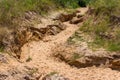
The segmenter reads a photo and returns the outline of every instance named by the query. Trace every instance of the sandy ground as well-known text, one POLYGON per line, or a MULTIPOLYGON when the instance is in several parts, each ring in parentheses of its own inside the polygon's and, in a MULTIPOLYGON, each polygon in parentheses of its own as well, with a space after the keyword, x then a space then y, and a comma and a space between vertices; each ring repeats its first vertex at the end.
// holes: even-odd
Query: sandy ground
MULTIPOLYGON (((120 80, 120 72, 112 70, 108 68, 96 68, 98 67, 82 68, 80 69, 73 67, 70 66, 64 62, 61 62, 54 60, 54 58, 50 56, 53 52, 52 50, 56 48, 56 46, 60 45, 61 44, 65 44, 65 43, 70 36, 79 28, 77 25, 69 24, 69 22, 68 22, 63 23, 67 26, 66 30, 65 30, 58 34, 54 36, 48 36, 42 41, 35 41, 28 43, 27 44, 23 46, 22 50, 22 54, 23 56, 21 60, 21 61, 25 61, 29 56, 32 60, 30 62, 26 62, 20 63, 16 61, 12 60, 10 62, 9 66, 6 67, 6 69, 8 69, 12 67, 16 67, 22 70, 23 70, 24 66, 33 67, 38 68, 38 72, 42 74, 40 80, 42 80, 42 77, 49 73, 54 72, 56 72, 62 75, 71 80, 120 80)), ((81 13, 84 14, 87 10, 86 8, 81 8, 81 13)), ((1 65, 1 71, 3 67, 4 70, 5 69, 4 64, 2 67, 1 65)), ((14 80, 12 77, 10 80, 14 80)), ((81 24, 78 25, 82 25, 82 22, 81 24)), ((40 26, 39 24, 38 28, 40 26)))

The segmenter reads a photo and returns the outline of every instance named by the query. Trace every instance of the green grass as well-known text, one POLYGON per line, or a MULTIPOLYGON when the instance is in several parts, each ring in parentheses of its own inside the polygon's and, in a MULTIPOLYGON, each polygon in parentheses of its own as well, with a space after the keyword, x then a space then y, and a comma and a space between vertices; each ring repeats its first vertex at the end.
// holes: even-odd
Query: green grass
POLYGON ((25 1, 21 0, 1 0, 0 3, 0 24, 5 25, 15 24, 12 22, 13 19, 19 16, 22 16, 25 12, 30 11, 35 11, 37 13, 42 14, 47 13, 50 11, 48 10, 55 9, 60 7, 67 8, 74 8, 78 7, 78 3, 77 5, 78 0, 74 1, 75 0, 23 0, 25 1))
POLYGON ((118 42, 111 42, 108 47, 108 50, 113 51, 120 51, 120 41, 118 42))
POLYGON ((80 34, 78 33, 80 32, 75 32, 67 41, 68 44, 77 44, 79 42, 84 41, 84 40, 80 34))
MULTIPOLYGON (((4 42, 2 40, 5 35, 7 35, 8 30, 15 30, 21 26, 23 25, 19 24, 20 23, 23 21, 20 22, 21 18, 23 19, 25 17, 25 13, 30 11, 33 12, 37 13, 37 15, 44 15, 50 12, 50 10, 54 10, 63 8, 74 8, 78 7, 77 2, 78 1, 70 0, 0 0, 0 42, 4 42), (5 30, 2 29, 6 28, 5 29, 5 30), (63 6, 64 4, 64 7, 63 6)), ((2 46, 1 43, 0 46, 2 46)))
POLYGON ((89 5, 95 9, 95 14, 98 15, 105 14, 103 15, 107 14, 105 15, 110 15, 115 13, 115 15, 117 11, 120 12, 118 10, 120 9, 120 5, 118 4, 120 4, 120 0, 91 0, 90 4, 89 5))
POLYGON ((33 76, 35 73, 38 73, 38 68, 31 68, 33 69, 28 69, 30 70, 26 71, 29 75, 33 76))
POLYGON ((0 52, 3 52, 4 50, 4 48, 0 46, 0 52))
POLYGON ((78 1, 80 0, 53 0, 62 7, 67 8, 77 8, 78 6, 78 1))
POLYGON ((71 59, 73 61, 74 61, 84 56, 85 55, 81 55, 77 53, 74 53, 71 59))
POLYGON ((29 56, 26 61, 27 62, 29 62, 33 59, 29 56))
POLYGON ((108 40, 103 38, 98 38, 94 40, 92 44, 93 47, 97 47, 98 48, 102 47, 105 48, 110 51, 120 51, 120 41, 114 40, 116 41, 112 40, 108 40))
POLYGON ((54 7, 54 5, 52 1, 50 0, 23 0, 25 1, 19 0, 1 0, 0 5, 0 23, 3 24, 7 25, 12 24, 12 19, 14 19, 16 17, 23 15, 25 12, 30 11, 34 11, 41 14, 43 12, 47 12, 50 8, 54 7))
POLYGON ((120 51, 120 27, 115 27, 115 29, 118 29, 116 30, 118 31, 114 30, 114 26, 109 26, 111 23, 105 19, 104 18, 99 20, 101 20, 101 21, 100 23, 98 19, 96 24, 92 22, 95 20, 92 19, 91 21, 91 19, 85 22, 81 28, 79 29, 86 33, 90 35, 91 35, 91 37, 95 40, 92 42, 92 46, 94 47, 98 47, 98 48, 102 47, 105 48, 110 51, 120 51), (112 33, 113 35, 112 36, 114 37, 111 37, 111 35, 112 33))
POLYGON ((89 34, 94 40, 91 44, 93 47, 98 47, 98 48, 102 47, 105 48, 110 51, 120 51, 120 26, 116 24, 112 25, 112 23, 110 19, 112 15, 119 15, 120 11, 120 0, 92 0, 89 5, 91 5, 89 6, 95 9, 93 14, 94 15, 88 18, 90 19, 88 19, 84 22, 82 27, 79 29, 82 30, 84 32, 89 34))
POLYGON ((58 74, 58 72, 52 71, 54 72, 50 72, 50 73, 46 75, 48 76, 52 76, 56 74, 58 74))

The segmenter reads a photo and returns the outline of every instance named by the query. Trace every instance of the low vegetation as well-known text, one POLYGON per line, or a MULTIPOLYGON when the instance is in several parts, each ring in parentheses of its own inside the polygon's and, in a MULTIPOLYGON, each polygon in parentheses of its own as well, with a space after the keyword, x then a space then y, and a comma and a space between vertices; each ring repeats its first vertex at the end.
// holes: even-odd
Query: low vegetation
POLYGON ((92 45, 95 45, 93 46, 97 45, 97 47, 102 47, 106 48, 111 51, 120 51, 120 16, 119 18, 120 14, 119 16, 120 12, 120 1, 118 0, 94 0, 89 3, 91 4, 89 4, 92 9, 91 9, 90 13, 92 14, 86 22, 84 22, 84 25, 79 29, 85 32, 90 34, 93 37, 94 41, 93 40, 92 45))
POLYGON ((29 11, 33 11, 37 13, 42 14, 49 12, 49 10, 55 9, 58 8, 77 8, 78 6, 87 4, 90 0, 83 0, 82 3, 79 3, 80 0, 23 0, 25 1, 17 0, 1 0, 0 3, 0 24, 8 25, 13 24, 12 20, 17 17, 20 16, 22 16, 25 12, 29 11))
MULTIPOLYGON (((3 37, 8 36, 8 34, 12 31, 19 32, 16 30, 20 30, 17 28, 21 28, 22 26, 20 21, 24 21, 24 19, 20 19, 24 17, 25 17, 25 13, 32 12, 32 13, 36 13, 38 15, 43 15, 47 13, 49 13, 50 10, 52 10, 64 8, 74 8, 78 7, 78 0, 74 1, 75 0, 68 0, 70 1, 66 0, 23 0, 25 1, 19 0, 0 0, 0 51, 3 51, 4 47, 2 41, 3 43, 3 37)), ((13 34, 16 36, 16 35, 18 36, 17 34, 13 34)))
POLYGON ((35 0, 37 1, 31 0, 23 0, 25 1, 17 0, 1 0, 0 5, 0 23, 5 25, 12 24, 12 19, 13 19, 19 16, 22 16, 25 12, 30 11, 34 11, 41 14, 44 12, 46 12, 53 7, 54 7, 54 5, 51 0, 35 0))
MULTIPOLYGON (((80 0, 23 0, 25 1, 17 0, 1 0, 0 3, 0 30, 1 28, 0 33, 0 37, 3 36, 2 37, 6 35, 8 29, 15 28, 20 25, 16 25, 18 24, 14 23, 14 19, 19 19, 17 18, 22 17, 26 14, 25 13, 30 11, 42 15, 46 13, 49 13, 50 10, 65 8, 76 8, 79 6, 88 4, 90 8, 90 13, 93 13, 91 14, 90 14, 89 18, 80 29, 81 30, 85 32, 91 34, 94 39, 93 43, 91 44, 96 46, 96 45, 100 47, 104 47, 111 51, 120 51, 120 26, 120 16, 119 18, 120 10, 120 1, 118 0, 83 0, 82 4, 81 2, 80 4, 80 0), (4 32, 3 34, 3 29, 3 28, 6 27, 4 32)), ((2 42, 1 37, 0 40, 0 51, 3 51, 4 47, 2 45, 1 40, 2 42)))
POLYGON ((0 3, 0 24, 8 25, 13 23, 12 22, 11 20, 19 16, 22 16, 25 12, 30 11, 35 11, 36 13, 43 14, 49 11, 49 10, 62 7, 67 8, 74 8, 78 7, 78 0, 74 1, 75 0, 68 0, 70 1, 66 0, 23 0, 25 1, 17 0, 1 0, 0 3))

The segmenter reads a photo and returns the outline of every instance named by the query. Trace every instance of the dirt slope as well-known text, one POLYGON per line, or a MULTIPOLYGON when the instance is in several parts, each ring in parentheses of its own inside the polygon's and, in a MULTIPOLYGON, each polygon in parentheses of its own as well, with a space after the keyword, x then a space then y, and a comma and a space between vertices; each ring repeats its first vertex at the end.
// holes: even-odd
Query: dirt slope
MULTIPOLYGON (((108 68, 95 68, 97 67, 83 68, 79 69, 74 67, 72 67, 64 62, 61 62, 54 59, 51 55, 56 47, 61 44, 65 44, 65 43, 70 36, 80 27, 77 27, 83 24, 81 23, 77 25, 71 24, 69 22, 65 22, 64 24, 68 27, 65 30, 54 36, 49 36, 45 37, 42 41, 35 41, 25 44, 22 49, 22 57, 21 59, 22 63, 21 63, 10 58, 9 60, 9 64, 5 64, 0 66, 0 72, 5 72, 5 73, 10 70, 10 71, 17 70, 18 70, 17 73, 13 72, 11 72, 15 75, 7 77, 6 80, 31 80, 25 78, 23 79, 21 75, 28 75, 25 73, 26 69, 26 68, 30 70, 32 68, 38 69, 36 70, 38 71, 33 71, 34 74, 35 72, 35 76, 40 76, 39 79, 30 79, 33 80, 42 80, 43 77, 48 74, 52 72, 56 72, 62 75, 70 80, 120 80, 120 72, 112 70, 108 68), (24 62, 29 58, 31 58, 31 61, 27 62, 24 62)), ((85 13, 87 10, 87 8, 81 8, 80 10, 82 14, 86 14, 85 13)), ((46 24, 49 24, 48 20, 44 20, 46 24)), ((39 27, 40 27, 40 25, 36 26, 39 27)), ((5 76, 6 75, 2 76, 5 77, 5 76)), ((4 80, 2 79, 0 79, 0 80, 4 80)), ((53 16, 52 14, 51 16, 53 16)), ((0 76, 1 78, 1 74, 0 76)))

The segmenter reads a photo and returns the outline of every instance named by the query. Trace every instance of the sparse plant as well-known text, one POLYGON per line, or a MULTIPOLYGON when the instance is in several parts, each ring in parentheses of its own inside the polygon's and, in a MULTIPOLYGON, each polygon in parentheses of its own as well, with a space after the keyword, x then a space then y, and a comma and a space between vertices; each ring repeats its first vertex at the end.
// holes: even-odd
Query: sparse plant
POLYGON ((103 47, 110 51, 120 51, 120 45, 119 47, 120 42, 119 44, 120 38, 119 36, 120 32, 119 34, 120 30, 119 25, 116 24, 112 25, 111 16, 114 15, 118 15, 116 14, 120 13, 119 8, 120 10, 120 6, 117 4, 120 3, 120 1, 118 0, 109 0, 109 2, 108 4, 108 0, 94 0, 90 2, 90 7, 94 8, 94 12, 93 15, 95 16, 91 16, 83 25, 80 29, 81 30, 86 33, 88 33, 94 40, 90 45, 99 47, 103 47))
POLYGON ((51 76, 55 74, 58 74, 58 72, 54 71, 52 73, 51 71, 48 75, 47 73, 47 76, 51 76))
POLYGON ((119 6, 120 2, 119 0, 91 0, 90 4, 89 5, 95 9, 95 14, 98 15, 104 14, 105 15, 111 15, 115 13, 120 9, 120 4, 119 6))
POLYGON ((114 42, 109 43, 108 50, 113 51, 120 51, 120 42, 118 41, 119 42, 116 42, 112 43, 114 42))
POLYGON ((1 0, 0 3, 0 23, 4 25, 6 25, 15 24, 11 21, 15 18, 21 16, 26 12, 29 11, 34 11, 38 13, 40 13, 48 11, 49 8, 50 10, 49 6, 53 7, 51 6, 53 5, 52 1, 46 0, 35 0, 37 1, 31 0, 23 0, 25 1, 17 0, 1 0))
POLYGON ((33 59, 29 56, 27 60, 25 61, 28 62, 29 62, 33 59))
POLYGON ((78 7, 78 1, 80 0, 55 0, 55 2, 65 8, 67 7, 68 8, 74 8, 78 7))
POLYGON ((26 72, 30 75, 32 75, 38 72, 38 68, 33 68, 29 70, 26 72))
POLYGON ((71 56, 71 61, 74 61, 84 56, 77 53, 74 53, 72 57, 71 56))
POLYGON ((76 32, 67 40, 68 44, 74 44, 80 41, 84 41, 84 40, 81 35, 77 32, 76 32))
POLYGON ((4 51, 4 47, 0 47, 0 52, 3 52, 4 51))

